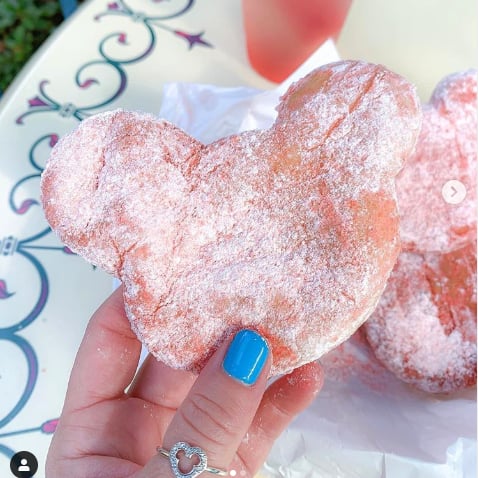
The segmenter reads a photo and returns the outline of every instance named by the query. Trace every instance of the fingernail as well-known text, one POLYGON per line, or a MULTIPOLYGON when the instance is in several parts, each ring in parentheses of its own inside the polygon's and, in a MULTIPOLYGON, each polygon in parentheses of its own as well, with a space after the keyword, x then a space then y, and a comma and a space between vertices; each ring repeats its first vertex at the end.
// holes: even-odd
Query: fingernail
POLYGON ((238 332, 230 344, 223 362, 223 368, 227 374, 247 385, 251 385, 256 382, 267 360, 269 353, 269 348, 265 339, 255 331, 246 329, 238 332))

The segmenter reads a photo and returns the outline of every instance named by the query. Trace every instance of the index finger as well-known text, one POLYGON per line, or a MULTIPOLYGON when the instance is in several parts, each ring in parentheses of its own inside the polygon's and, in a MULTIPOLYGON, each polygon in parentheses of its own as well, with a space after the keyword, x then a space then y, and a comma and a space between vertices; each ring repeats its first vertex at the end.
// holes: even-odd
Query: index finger
POLYGON ((141 349, 141 345, 132 330, 124 310, 122 287, 120 287, 107 299, 94 314, 89 323, 77 354, 71 374, 65 404, 65 410, 72 410, 85 408, 101 401, 122 397, 127 387, 132 381, 138 365, 141 349))

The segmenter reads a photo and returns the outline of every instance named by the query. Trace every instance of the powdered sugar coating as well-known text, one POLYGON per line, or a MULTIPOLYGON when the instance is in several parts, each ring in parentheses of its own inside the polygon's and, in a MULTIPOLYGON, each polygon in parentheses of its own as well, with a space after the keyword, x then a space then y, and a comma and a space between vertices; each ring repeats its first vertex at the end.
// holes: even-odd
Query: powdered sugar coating
POLYGON ((397 179, 397 190, 401 220, 401 235, 404 249, 390 278, 386 289, 375 312, 364 327, 368 339, 379 359, 400 378, 427 392, 452 392, 475 384, 477 360, 476 338, 476 192, 477 136, 477 75, 473 70, 449 76, 439 84, 432 97, 431 104, 424 106, 424 120, 416 150, 397 179), (449 204, 442 198, 442 186, 450 179, 457 179, 465 185, 468 193, 461 204, 449 204))
POLYGON ((134 331, 158 359, 175 368, 199 370, 222 340, 245 326, 257 330, 270 342, 273 359, 272 374, 283 373, 316 359, 350 336, 374 310, 399 251, 394 177, 415 144, 420 122, 420 110, 414 89, 408 82, 379 66, 356 62, 343 62, 321 67, 291 87, 279 104, 277 121, 270 130, 245 132, 204 146, 168 123, 137 113, 117 111, 86 119, 74 133, 56 145, 42 177, 42 197, 47 219, 68 247, 117 276, 124 282, 125 307, 134 331), (70 181, 72 165, 78 177, 70 181))
POLYGON ((407 161, 406 166, 397 178, 397 193, 402 220, 400 236, 405 250, 436 251, 450 251, 471 240, 475 233, 476 223, 477 123, 477 72, 472 70, 448 76, 437 85, 430 102, 423 107, 423 122, 415 154, 407 161), (462 203, 451 205, 444 201, 442 195, 442 188, 448 180, 459 180, 468 191, 462 203), (428 219, 424 221, 424 212, 428 219))

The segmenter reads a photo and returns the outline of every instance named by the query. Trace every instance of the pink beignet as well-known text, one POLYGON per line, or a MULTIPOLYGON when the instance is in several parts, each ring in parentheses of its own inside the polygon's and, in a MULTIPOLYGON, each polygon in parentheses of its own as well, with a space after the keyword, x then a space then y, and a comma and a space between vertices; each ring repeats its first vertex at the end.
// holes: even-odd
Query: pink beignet
POLYGON ((316 359, 349 337, 373 312, 399 251, 398 226, 394 179, 415 144, 421 119, 419 102, 411 84, 380 66, 357 62, 339 62, 316 70, 289 88, 278 107, 278 117, 271 130, 246 132, 204 146, 171 124, 145 114, 121 111, 103 113, 82 122, 77 130, 58 141, 42 177, 42 198, 47 220, 65 244, 85 258, 121 279, 124 285, 125 307, 134 331, 153 355, 171 367, 198 371, 221 342, 239 329, 252 327, 268 339, 273 355, 272 375, 285 372, 316 359))
POLYGON ((434 92, 430 103, 424 106, 423 124, 415 153, 407 161, 397 180, 397 191, 401 220, 401 236, 403 248, 377 309, 364 326, 365 333, 378 359, 401 379, 426 392, 453 392, 475 384, 477 376, 476 315, 476 180, 477 146, 477 71, 469 71, 448 76, 440 82, 434 92), (466 189, 465 199, 457 204, 446 202, 442 195, 445 185, 445 196, 460 193, 451 189, 447 192, 445 184, 451 180, 459 180, 466 189))

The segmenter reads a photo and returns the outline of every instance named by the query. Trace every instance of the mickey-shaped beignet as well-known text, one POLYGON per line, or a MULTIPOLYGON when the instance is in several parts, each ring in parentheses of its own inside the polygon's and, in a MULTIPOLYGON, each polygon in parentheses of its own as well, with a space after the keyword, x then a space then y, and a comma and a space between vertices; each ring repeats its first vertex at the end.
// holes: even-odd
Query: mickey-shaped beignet
POLYGON ((423 124, 415 152, 407 161, 397 180, 397 191, 401 220, 401 236, 403 248, 377 309, 364 326, 365 333, 378 359, 401 379, 426 392, 453 392, 475 384, 477 376, 476 316, 476 239, 477 95, 477 72, 471 70, 447 76, 436 88, 430 103, 424 106, 423 124))
POLYGON ((205 146, 171 124, 144 114, 116 110, 84 120, 77 130, 57 142, 42 177, 42 201, 48 221, 64 243, 85 258, 121 279, 124 285, 125 309, 135 332, 153 355, 171 367, 198 371, 221 342, 241 328, 255 329, 269 341, 273 359, 272 374, 283 373, 317 358, 349 337, 373 312, 399 251, 398 226, 394 179, 415 144, 421 119, 419 102, 411 84, 380 66, 351 61, 327 65, 312 72, 289 89, 278 106, 278 117, 270 130, 244 132, 205 146))

